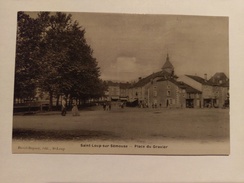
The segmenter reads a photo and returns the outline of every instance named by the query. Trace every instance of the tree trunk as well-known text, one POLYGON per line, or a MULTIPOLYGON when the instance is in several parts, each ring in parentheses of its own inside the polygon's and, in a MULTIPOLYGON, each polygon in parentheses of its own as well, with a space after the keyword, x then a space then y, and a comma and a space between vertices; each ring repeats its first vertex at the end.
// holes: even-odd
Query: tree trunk
POLYGON ((79 97, 79 107, 81 105, 81 101, 79 97))
POLYGON ((49 103, 49 111, 52 111, 53 101, 53 94, 51 90, 49 93, 50 98, 49 103))
POLYGON ((69 107, 71 107, 72 103, 72 97, 69 97, 69 107))
POLYGON ((57 95, 56 107, 58 108, 59 107, 59 103, 60 95, 57 95))

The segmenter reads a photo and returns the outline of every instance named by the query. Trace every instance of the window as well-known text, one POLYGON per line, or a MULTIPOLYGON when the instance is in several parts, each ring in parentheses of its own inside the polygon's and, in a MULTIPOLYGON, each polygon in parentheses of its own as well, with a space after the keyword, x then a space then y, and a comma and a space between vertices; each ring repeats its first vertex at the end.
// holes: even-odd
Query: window
POLYGON ((157 91, 154 91, 154 97, 157 97, 157 91))
POLYGON ((170 89, 172 87, 169 85, 167 85, 167 89, 170 89))
POLYGON ((170 96, 170 91, 168 89, 167 94, 167 96, 170 96))

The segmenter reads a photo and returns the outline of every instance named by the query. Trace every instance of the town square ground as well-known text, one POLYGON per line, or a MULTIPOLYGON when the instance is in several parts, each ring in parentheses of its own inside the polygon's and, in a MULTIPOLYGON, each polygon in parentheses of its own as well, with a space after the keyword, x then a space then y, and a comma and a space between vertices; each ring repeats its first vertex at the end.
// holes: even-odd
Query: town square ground
POLYGON ((80 116, 73 116, 69 111, 66 116, 61 116, 59 112, 49 112, 32 115, 13 115, 13 153, 78 153, 119 154, 147 154, 178 155, 228 155, 230 146, 229 141, 229 132, 230 128, 229 119, 229 109, 212 108, 210 109, 173 109, 159 108, 155 109, 151 108, 124 108, 114 107, 109 111, 104 111, 101 106, 97 106, 88 110, 80 110, 80 116))

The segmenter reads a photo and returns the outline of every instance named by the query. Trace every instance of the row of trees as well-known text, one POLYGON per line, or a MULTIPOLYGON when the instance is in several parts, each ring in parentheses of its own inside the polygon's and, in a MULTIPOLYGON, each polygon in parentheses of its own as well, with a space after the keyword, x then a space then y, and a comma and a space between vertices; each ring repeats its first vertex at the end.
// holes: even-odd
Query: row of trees
POLYGON ((50 101, 50 107, 52 107, 54 96, 57 100, 57 104, 58 106, 60 96, 63 95, 72 99, 81 99, 84 101, 91 98, 97 98, 103 95, 106 87, 100 78, 100 71, 96 60, 93 56, 93 51, 86 41, 85 36, 85 29, 80 26, 77 21, 73 21, 71 14, 40 12, 35 19, 26 13, 20 11, 18 14, 17 36, 16 51, 16 60, 14 102, 17 99, 33 99, 35 96, 37 91, 40 93, 48 93, 50 101))

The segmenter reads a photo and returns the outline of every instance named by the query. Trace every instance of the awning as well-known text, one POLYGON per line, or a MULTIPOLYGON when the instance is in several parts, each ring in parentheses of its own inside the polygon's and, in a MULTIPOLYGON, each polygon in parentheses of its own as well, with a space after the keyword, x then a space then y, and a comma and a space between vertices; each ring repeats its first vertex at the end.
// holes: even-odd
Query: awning
POLYGON ((120 100, 128 100, 128 98, 126 97, 120 97, 120 100))
POLYGON ((119 98, 119 96, 112 96, 111 99, 116 100, 120 99, 119 98))

